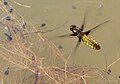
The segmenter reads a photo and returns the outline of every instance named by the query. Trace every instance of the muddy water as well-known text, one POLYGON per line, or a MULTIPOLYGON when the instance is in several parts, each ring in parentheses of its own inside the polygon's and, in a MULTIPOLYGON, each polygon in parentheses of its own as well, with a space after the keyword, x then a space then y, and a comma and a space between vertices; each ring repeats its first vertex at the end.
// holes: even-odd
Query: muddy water
MULTIPOLYGON (((105 55, 107 60, 107 65, 111 64, 113 62, 120 57, 119 55, 120 49, 120 10, 119 12, 120 5, 120 1, 118 0, 34 0, 20 0, 19 2, 26 5, 30 5, 31 7, 32 8, 27 8, 21 7, 17 5, 14 5, 23 16, 29 21, 34 23, 34 24, 39 26, 44 23, 46 24, 46 26, 41 28, 44 31, 52 29, 61 25, 64 24, 61 28, 55 31, 48 33, 44 34, 49 38, 52 38, 50 37, 54 36, 71 33, 69 29, 69 27, 71 24, 75 24, 79 26, 81 26, 83 19, 85 11, 85 7, 87 9, 86 16, 85 30, 92 28, 96 25, 99 24, 104 21, 109 19, 111 20, 107 23, 101 26, 89 36, 96 40, 100 45, 101 46, 101 50, 97 51, 90 48, 82 43, 77 51, 76 55, 71 56, 70 60, 73 64, 74 63, 81 65, 90 65, 94 67, 103 68, 105 68, 105 55)), ((62 50, 68 54, 65 55, 68 55, 72 49, 73 49, 76 44, 78 39, 73 37, 71 38, 58 38, 52 39, 53 41, 56 45, 57 46, 61 45, 63 48, 62 50)), ((120 61, 118 61, 118 62, 110 67, 111 70, 112 68, 112 72, 117 75, 120 75, 120 61)))

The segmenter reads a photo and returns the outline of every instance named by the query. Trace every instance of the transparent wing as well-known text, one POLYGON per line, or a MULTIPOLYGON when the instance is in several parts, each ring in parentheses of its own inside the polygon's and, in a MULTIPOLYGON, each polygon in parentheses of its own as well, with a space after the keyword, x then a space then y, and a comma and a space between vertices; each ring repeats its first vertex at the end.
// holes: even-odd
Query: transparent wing
POLYGON ((77 36, 77 34, 63 34, 65 35, 54 36, 54 38, 61 38, 73 36, 77 36))
POLYGON ((61 28, 66 24, 67 24, 68 21, 65 22, 65 23, 61 25, 50 30, 44 31, 39 30, 34 32, 25 33, 24 35, 32 34, 39 33, 46 33, 54 31, 61 28))
POLYGON ((76 54, 76 52, 79 47, 81 43, 81 37, 80 37, 77 42, 74 48, 74 49, 73 53, 76 54))
POLYGON ((84 32, 84 34, 88 35, 93 33, 97 28, 110 21, 110 20, 111 19, 107 20, 101 23, 90 29, 84 32))
POLYGON ((85 25, 86 15, 86 9, 85 7, 85 11, 83 20, 81 28, 79 28, 82 32, 83 30, 85 25))

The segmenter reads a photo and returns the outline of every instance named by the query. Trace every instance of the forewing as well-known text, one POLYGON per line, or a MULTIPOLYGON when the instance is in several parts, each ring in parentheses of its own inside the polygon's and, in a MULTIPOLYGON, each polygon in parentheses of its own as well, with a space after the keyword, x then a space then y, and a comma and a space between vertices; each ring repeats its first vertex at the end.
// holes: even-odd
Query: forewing
POLYGON ((77 36, 77 34, 63 34, 65 35, 55 36, 53 37, 55 38, 61 38, 73 36, 77 36))
POLYGON ((79 28, 82 32, 85 26, 86 14, 86 9, 85 7, 85 12, 82 24, 81 28, 79 28))
POLYGON ((84 34, 87 35, 92 34, 97 28, 110 21, 111 20, 107 20, 97 25, 89 30, 85 31, 84 34))

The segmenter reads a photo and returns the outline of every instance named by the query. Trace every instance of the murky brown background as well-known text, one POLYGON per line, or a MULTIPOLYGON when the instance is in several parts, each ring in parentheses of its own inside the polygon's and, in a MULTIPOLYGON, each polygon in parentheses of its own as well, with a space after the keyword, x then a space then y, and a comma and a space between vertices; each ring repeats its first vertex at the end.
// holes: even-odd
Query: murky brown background
MULTIPOLYGON (((120 57, 118 54, 119 54, 120 50, 120 9, 119 11, 120 5, 120 1, 118 0, 15 0, 22 4, 29 5, 32 7, 30 8, 25 8, 14 4, 14 6, 25 18, 28 22, 31 22, 36 25, 39 26, 43 23, 47 24, 46 25, 46 26, 42 28, 38 27, 44 31, 52 29, 56 27, 58 27, 63 24, 66 24, 59 29, 52 32, 47 33, 45 34, 50 40, 52 37, 53 36, 57 36, 69 33, 71 33, 69 29, 69 27, 71 24, 75 24, 79 26, 81 26, 83 20, 85 8, 87 7, 86 18, 85 30, 89 29, 100 23, 105 21, 106 20, 110 19, 111 20, 107 23, 101 26, 89 36, 93 38, 100 44, 102 49, 100 51, 94 50, 90 48, 82 43, 81 44, 81 45, 77 51, 77 55, 72 56, 70 59, 71 62, 81 65, 90 65, 94 67, 101 68, 105 68, 105 55, 107 59, 107 65, 111 64, 113 62, 120 57), (66 22, 67 20, 67 24, 66 22)), ((77 40, 76 36, 75 38, 56 38, 51 40, 58 46, 61 45, 63 46, 62 52, 63 51, 68 55, 72 49, 73 49, 76 44, 77 40)), ((110 68, 112 71, 112 73, 119 76, 120 74, 120 61, 119 61, 111 67, 110 68)))

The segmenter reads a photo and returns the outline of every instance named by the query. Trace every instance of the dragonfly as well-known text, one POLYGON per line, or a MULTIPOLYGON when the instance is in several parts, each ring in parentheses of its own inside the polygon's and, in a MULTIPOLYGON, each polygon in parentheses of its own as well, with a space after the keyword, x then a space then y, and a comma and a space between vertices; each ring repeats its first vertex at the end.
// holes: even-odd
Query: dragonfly
POLYGON ((66 34, 59 36, 56 37, 68 37, 73 36, 78 38, 78 40, 75 46, 75 52, 80 45, 81 43, 81 41, 86 45, 91 48, 95 50, 100 50, 101 48, 100 44, 97 42, 92 38, 88 36, 88 35, 100 26, 108 22, 109 21, 111 20, 107 20, 101 23, 90 29, 86 31, 84 31, 85 24, 86 14, 86 10, 85 8, 85 12, 83 20, 81 27, 79 27, 76 25, 71 25, 70 27, 70 31, 73 33, 69 34, 66 34))
MULTIPOLYGON (((85 8, 85 12, 83 20, 81 27, 79 27, 76 25, 70 25, 70 31, 73 33, 61 35, 59 36, 55 36, 55 38, 58 37, 56 38, 61 37, 68 37, 72 36, 73 37, 77 37, 78 39, 78 40, 75 46, 75 52, 80 45, 81 43, 81 41, 86 45, 95 50, 100 50, 101 48, 100 44, 97 42, 92 38, 88 36, 89 34, 95 30, 100 26, 108 22, 109 21, 111 20, 107 20, 101 23, 90 29, 86 31, 84 31, 85 24, 86 14, 86 10, 85 8)), ((60 28, 59 26, 58 28, 54 28, 54 29, 43 32, 39 31, 29 33, 29 34, 38 33, 44 33, 53 31, 60 28)))

